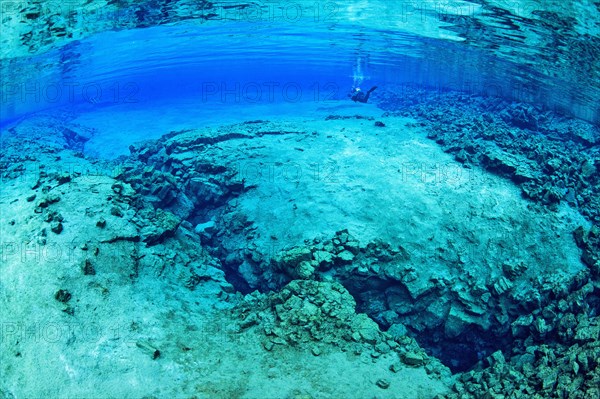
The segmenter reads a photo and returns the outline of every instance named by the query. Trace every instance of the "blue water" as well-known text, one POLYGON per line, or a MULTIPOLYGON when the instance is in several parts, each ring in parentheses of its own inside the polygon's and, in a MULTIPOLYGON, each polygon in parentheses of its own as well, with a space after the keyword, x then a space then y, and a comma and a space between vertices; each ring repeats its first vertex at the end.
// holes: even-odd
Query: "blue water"
MULTIPOLYGON (((537 103, 596 123, 600 106, 600 84, 598 78, 598 36, 578 34, 577 29, 556 28, 553 15, 516 3, 503 10, 464 2, 452 6, 370 1, 312 3, 304 1, 291 3, 264 3, 265 7, 251 6, 244 12, 232 10, 219 3, 214 6, 214 12, 202 7, 197 16, 212 16, 208 21, 200 18, 138 29, 124 29, 115 22, 117 28, 93 34, 79 40, 58 41, 45 51, 22 57, 5 57, 2 61, 2 125, 26 114, 65 106, 76 113, 108 105, 159 102, 168 99, 197 101, 199 106, 209 103, 242 104, 342 100, 354 85, 411 85, 433 90, 456 90, 474 94, 495 95, 512 100, 537 103), (587 59, 568 59, 579 52, 586 55, 587 59), (535 19, 521 18, 518 14, 526 14, 535 19)), ((583 2, 583 6, 594 12, 594 5, 583 2)))

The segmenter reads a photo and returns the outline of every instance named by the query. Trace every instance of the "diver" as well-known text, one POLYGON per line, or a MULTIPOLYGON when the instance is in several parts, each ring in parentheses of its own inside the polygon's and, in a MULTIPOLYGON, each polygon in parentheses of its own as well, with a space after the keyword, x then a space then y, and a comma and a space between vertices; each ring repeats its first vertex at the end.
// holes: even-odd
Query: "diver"
POLYGON ((366 92, 366 94, 359 88, 358 87, 354 88, 350 94, 349 95, 354 102, 367 103, 368 100, 371 93, 376 89, 377 89, 377 86, 374 86, 366 92))

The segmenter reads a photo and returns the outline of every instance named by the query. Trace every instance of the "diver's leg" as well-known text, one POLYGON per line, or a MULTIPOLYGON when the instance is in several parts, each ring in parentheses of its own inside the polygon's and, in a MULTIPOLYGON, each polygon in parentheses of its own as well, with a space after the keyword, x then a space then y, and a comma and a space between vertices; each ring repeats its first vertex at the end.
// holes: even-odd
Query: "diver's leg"
POLYGON ((373 86, 370 90, 368 90, 365 97, 364 96, 364 101, 362 102, 366 103, 368 100, 371 93, 376 89, 377 89, 377 86, 373 86))

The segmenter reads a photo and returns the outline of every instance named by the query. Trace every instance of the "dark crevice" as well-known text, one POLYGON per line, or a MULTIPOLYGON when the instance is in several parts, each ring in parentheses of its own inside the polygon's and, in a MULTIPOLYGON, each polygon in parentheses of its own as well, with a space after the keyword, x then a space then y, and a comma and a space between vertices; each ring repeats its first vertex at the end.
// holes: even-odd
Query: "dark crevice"
POLYGON ((222 263, 226 281, 232 285, 236 291, 244 295, 248 294, 255 291, 248 283, 238 270, 238 267, 233 265, 229 265, 222 263))
MULTIPOLYGON (((511 340, 499 339, 497 335, 486 331, 477 326, 471 326, 465 329, 460 335, 453 339, 449 338, 444 329, 444 323, 432 328, 428 328, 420 331, 411 327, 412 317, 419 312, 419 303, 406 303, 414 308, 406 317, 399 317, 397 321, 406 327, 406 334, 416 340, 419 344, 429 355, 437 358, 454 373, 464 372, 472 369, 483 359, 498 350, 509 353, 512 347, 511 340)), ((387 281, 373 277, 366 280, 346 279, 340 282, 350 293, 355 298, 357 305, 357 312, 368 314, 380 327, 382 331, 388 331, 393 323, 386 319, 384 312, 388 310, 384 293, 387 288, 397 287, 397 283, 387 281), (371 300, 365 301, 365 296, 371 300)))

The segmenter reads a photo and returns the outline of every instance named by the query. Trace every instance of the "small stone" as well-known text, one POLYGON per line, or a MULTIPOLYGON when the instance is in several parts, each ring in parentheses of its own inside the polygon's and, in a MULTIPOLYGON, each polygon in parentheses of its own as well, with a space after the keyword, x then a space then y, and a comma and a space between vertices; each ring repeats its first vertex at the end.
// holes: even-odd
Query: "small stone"
POLYGON ((318 356, 322 353, 321 352, 319 348, 320 347, 314 346, 313 346, 311 350, 311 351, 314 356, 318 356))
POLYGON ((136 346, 141 349, 152 357, 153 361, 159 358, 161 354, 160 350, 153 345, 153 344, 148 341, 144 340, 141 340, 136 342, 136 346))
POLYGON ((57 234, 59 234, 62 232, 63 228, 63 226, 61 222, 55 221, 51 223, 51 231, 57 234))
POLYGON ((590 342, 597 341, 600 334, 600 325, 588 325, 582 324, 577 328, 576 333, 574 339, 579 342, 590 342))
POLYGON ((343 264, 351 263, 354 259, 354 257, 355 257, 353 253, 347 250, 344 250, 337 255, 337 259, 343 264))
POLYGON ((497 295, 500 295, 507 291, 511 289, 513 285, 513 283, 505 277, 501 275, 500 279, 499 277, 495 283, 494 283, 492 288, 497 295))
POLYGON ((310 262, 306 261, 303 261, 296 267, 295 272, 295 277, 301 279, 305 279, 303 280, 309 279, 314 275, 315 269, 314 265, 310 262))
MULTIPOLYGON (((353 331, 358 332, 361 338, 365 341, 372 344, 376 344, 380 333, 378 325, 371 319, 366 315, 361 313, 357 316, 353 322, 354 325, 352 327, 353 331)), ((353 338, 354 340, 354 333, 353 338)))
POLYGON ((386 354, 390 352, 390 348, 385 342, 381 342, 375 345, 375 349, 378 353, 385 354, 386 354))
POLYGON ((123 212, 122 211, 119 207, 115 206, 113 206, 110 211, 111 215, 118 216, 116 217, 121 217, 123 216, 123 212))
POLYGON ((500 350, 498 350, 488 357, 488 362, 492 365, 500 364, 504 364, 506 361, 503 354, 500 350))
POLYGON ((526 269, 526 265, 522 262, 506 262, 502 265, 503 271, 507 277, 511 280, 513 280, 523 274, 523 273, 526 269))
POLYGON ((542 337, 546 335, 552 328, 552 326, 547 325, 546 320, 541 317, 537 317, 534 321, 532 325, 534 331, 538 333, 542 337))
POLYGON ((514 321, 511 325, 511 332, 514 337, 525 337, 529 333, 530 327, 533 323, 534 319, 530 313, 529 315, 522 315, 514 321))
POLYGON ((65 313, 71 316, 75 315, 74 314, 74 308, 70 306, 68 306, 62 310, 65 313))
POLYGON ((56 194, 50 194, 49 196, 48 194, 47 200, 49 204, 52 204, 60 201, 60 197, 56 194))
POLYGON ((332 242, 326 241, 328 242, 324 243, 322 250, 325 251, 333 253, 336 249, 332 242))
POLYGON ((386 379, 380 379, 378 380, 377 380, 376 384, 379 388, 384 389, 388 389, 390 385, 390 381, 386 379))
POLYGON ((257 324, 258 322, 258 318, 256 314, 255 313, 251 313, 243 319, 240 323, 241 328, 245 329, 257 324))
POLYGON ((210 237, 215 231, 216 230, 216 226, 215 222, 211 220, 205 223, 200 224, 196 225, 195 229, 194 229, 196 233, 200 235, 205 234, 210 237))
POLYGON ((552 173, 560 169, 560 168, 562 164, 561 160, 556 158, 552 158, 546 162, 546 166, 548 169, 550 173, 552 173))
POLYGON ((56 293, 55 295, 55 299, 59 301, 59 302, 66 303, 70 300, 72 296, 68 291, 63 289, 59 289, 56 293))
POLYGON ((120 182, 115 182, 111 187, 111 188, 115 193, 120 194, 123 190, 123 184, 120 182))
POLYGON ((296 247, 281 253, 276 256, 274 260, 280 269, 285 270, 293 270, 300 262, 305 261, 312 261, 312 254, 309 248, 303 247, 296 247))
POLYGON ((71 176, 66 171, 59 176, 57 180, 59 185, 64 184, 71 181, 71 176))
POLYGON ((316 251, 313 255, 314 258, 317 263, 322 270, 326 270, 330 269, 333 265, 334 261, 334 255, 331 253, 327 251, 316 251))
POLYGON ((44 219, 47 222, 57 221, 58 222, 62 222, 64 219, 61 214, 55 211, 47 213, 44 219))
POLYGON ((96 223, 96 226, 100 228, 105 228, 106 226, 106 220, 104 218, 100 218, 96 223))
POLYGON ((83 269, 84 275, 95 275, 96 273, 95 268, 89 259, 86 259, 84 263, 83 269))
POLYGON ((424 364, 424 360, 422 355, 416 353, 410 352, 409 352, 404 355, 403 360, 404 363, 411 366, 420 366, 424 364))
POLYGON ((31 202, 35 200, 36 196, 36 194, 32 194, 32 195, 27 197, 26 200, 27 202, 31 202))
POLYGON ((286 343, 287 343, 285 339, 281 337, 275 337, 271 339, 271 342, 274 344, 282 345, 286 345, 286 343))
POLYGON ((274 343, 270 341, 268 341, 264 343, 263 346, 265 350, 270 351, 273 349, 274 345, 274 343))
POLYGON ((386 126, 383 122, 379 121, 376 121, 374 125, 377 127, 384 127, 386 126))
POLYGON ((542 390, 550 390, 554 388, 556 384, 557 380, 557 371, 548 369, 544 369, 539 375, 539 379, 541 380, 541 386, 542 390))
POLYGON ((41 208, 45 208, 49 206, 51 204, 58 202, 60 199, 60 197, 54 194, 51 194, 43 198, 37 203, 37 207, 41 208))
POLYGON ((391 365, 390 364, 389 370, 395 373, 399 372, 402 369, 402 365, 398 362, 396 362, 391 365))
POLYGON ((578 374, 580 367, 578 363, 576 362, 578 361, 573 361, 572 364, 572 369, 574 374, 578 374))
POLYGON ((353 239, 349 239, 344 245, 345 248, 353 254, 357 256, 360 250, 360 246, 359 242, 353 239))
POLYGON ((433 374, 431 373, 439 372, 433 363, 429 363, 425 365, 425 370, 428 375, 433 374))
POLYGON ((341 230, 343 231, 339 231, 336 233, 338 237, 339 238, 340 244, 346 244, 349 238, 349 235, 347 230, 341 230))

